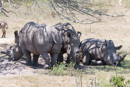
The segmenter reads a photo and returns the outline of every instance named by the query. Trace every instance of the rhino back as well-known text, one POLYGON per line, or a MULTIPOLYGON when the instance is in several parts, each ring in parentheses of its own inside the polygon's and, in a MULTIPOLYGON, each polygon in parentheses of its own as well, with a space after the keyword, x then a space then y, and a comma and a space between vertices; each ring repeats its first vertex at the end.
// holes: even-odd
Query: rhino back
MULTIPOLYGON (((54 44, 56 44, 61 45, 62 43, 62 39, 61 32, 53 27, 54 26, 46 26, 44 30, 35 32, 35 35, 34 40, 36 40, 35 43, 35 45, 37 49, 40 53, 46 52, 50 52, 52 49, 54 44)), ((59 52, 60 48, 57 50, 55 50, 55 52, 59 52)))
POLYGON ((43 51, 50 51, 52 46, 53 39, 51 33, 51 28, 47 28, 46 26, 40 26, 32 22, 30 22, 26 24, 21 30, 19 34, 19 39, 21 47, 24 47, 25 48, 34 54, 38 55, 43 51))
POLYGON ((72 36, 76 36, 76 32, 72 25, 71 24, 67 22, 63 24, 63 23, 60 22, 56 24, 55 23, 54 27, 59 30, 63 30, 68 31, 70 32, 72 36), (64 26, 67 26, 66 30, 65 28, 64 30, 64 26))
POLYGON ((96 39, 92 38, 87 38, 89 39, 86 39, 82 41, 81 42, 81 46, 80 46, 83 53, 87 52, 88 53, 93 57, 93 59, 99 60, 103 60, 103 55, 104 55, 102 51, 102 47, 104 43, 105 40, 96 39))

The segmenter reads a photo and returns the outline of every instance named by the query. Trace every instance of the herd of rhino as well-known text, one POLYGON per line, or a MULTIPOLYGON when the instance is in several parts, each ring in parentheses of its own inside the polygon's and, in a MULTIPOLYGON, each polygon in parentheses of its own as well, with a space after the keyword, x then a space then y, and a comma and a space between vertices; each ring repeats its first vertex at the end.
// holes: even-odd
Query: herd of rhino
POLYGON ((52 26, 49 26, 45 24, 37 24, 33 22, 29 22, 24 25, 24 26, 19 32, 17 31, 14 32, 15 38, 15 44, 8 49, 5 53, 13 60, 11 61, 16 61, 20 59, 23 55, 26 57, 26 64, 29 65, 38 66, 38 59, 40 54, 45 61, 45 63, 44 68, 47 69, 51 67, 58 62, 58 63, 63 62, 64 58, 63 55, 65 52, 68 56, 67 57, 66 63, 75 62, 78 66, 82 60, 83 65, 114 65, 121 66, 121 62, 123 61, 126 56, 126 54, 125 54, 122 56, 121 57, 119 53, 117 54, 116 55, 116 50, 120 50, 122 47, 122 45, 116 47, 113 42, 112 40, 103 40, 91 38, 88 38, 84 40, 80 41, 81 32, 76 32, 76 31, 73 26, 69 23, 58 23, 52 26), (33 54, 33 59, 31 62, 31 54, 33 54))

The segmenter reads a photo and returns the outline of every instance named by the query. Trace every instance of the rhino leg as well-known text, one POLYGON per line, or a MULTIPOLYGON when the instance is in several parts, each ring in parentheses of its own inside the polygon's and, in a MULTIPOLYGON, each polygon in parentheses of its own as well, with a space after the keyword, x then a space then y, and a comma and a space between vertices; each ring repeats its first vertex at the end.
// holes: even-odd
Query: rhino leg
POLYGON ((43 53, 41 54, 43 58, 45 61, 44 69, 48 69, 50 66, 50 61, 51 59, 49 55, 47 54, 49 53, 43 53))
POLYGON ((26 58, 26 64, 29 66, 31 66, 31 54, 30 56, 31 52, 22 47, 21 49, 26 58))
POLYGON ((58 54, 54 53, 56 54, 52 54, 52 56, 51 67, 54 67, 52 66, 56 63, 58 56, 58 54))
POLYGON ((33 64, 31 65, 35 66, 39 66, 38 63, 38 61, 39 55, 33 55, 33 64))
POLYGON ((90 64, 91 65, 95 65, 93 66, 97 65, 97 61, 96 60, 92 60, 90 64))
MULTIPOLYGON (((53 47, 51 51, 52 55, 51 67, 53 67, 53 66, 56 62, 58 58, 58 54, 59 54, 61 50, 62 44, 53 44, 53 47)), ((62 63, 63 61, 63 53, 62 55, 62 63)), ((62 52, 61 51, 61 53, 62 53, 62 52)))
POLYGON ((61 50, 58 56, 57 63, 63 62, 63 52, 61 50))
POLYGON ((83 56, 83 64, 85 65, 89 65, 90 63, 90 55, 87 53, 86 52, 83 56))
POLYGON ((68 55, 66 62, 68 65, 70 62, 70 55, 68 55))
POLYGON ((91 63, 91 65, 95 66, 100 65, 105 65, 105 62, 104 61, 100 61, 92 60, 91 63))

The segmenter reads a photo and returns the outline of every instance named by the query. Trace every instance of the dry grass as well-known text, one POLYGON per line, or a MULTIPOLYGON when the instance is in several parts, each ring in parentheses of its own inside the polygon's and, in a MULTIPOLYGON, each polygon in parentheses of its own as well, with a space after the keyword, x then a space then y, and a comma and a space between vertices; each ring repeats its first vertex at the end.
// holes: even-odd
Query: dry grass
POLYGON ((42 75, 39 75, 35 76, 20 76, 12 77, 8 77, 0 78, 4 80, 0 81, 0 85, 1 83, 0 87, 2 86, 3 87, 44 87, 42 86, 47 87, 74 87, 74 77, 68 76, 63 76, 65 77, 61 76, 57 76, 59 77, 55 76, 42 75), (3 82, 5 85, 2 85, 3 82))
MULTIPOLYGON (((120 6, 117 4, 117 0, 110 0, 111 2, 115 1, 114 5, 107 7, 110 9, 106 12, 109 14, 113 14, 111 15, 118 14, 123 14, 126 16, 114 18, 105 16, 102 16, 102 18, 101 22, 93 24, 84 25, 70 22, 74 27, 77 31, 81 31, 82 33, 81 40, 88 38, 110 39, 112 39, 114 42, 116 46, 121 45, 123 45, 123 48, 118 52, 127 52, 128 54, 127 58, 125 59, 130 61, 130 16, 130 12, 128 8, 127 9, 125 5, 120 6)), ((66 21, 61 21, 60 18, 52 13, 51 12, 48 7, 44 7, 41 9, 45 9, 42 13, 38 11, 38 8, 31 8, 31 10, 29 9, 26 10, 26 7, 22 7, 21 9, 20 7, 20 12, 17 12, 17 15, 10 13, 9 16, 10 17, 0 16, 0 18, 8 22, 9 28, 7 31, 7 37, 5 38, 0 38, 0 43, 14 43, 14 36, 13 32, 16 30, 20 30, 27 22, 32 21, 38 23, 38 24, 45 23, 48 25, 53 25, 59 22, 68 22, 66 21)), ((0 77, 0 87, 75 87, 75 85, 74 81, 75 77, 72 76, 51 76, 42 74, 42 75, 21 76, 5 77, 0 77)), ((103 86, 101 87, 105 87, 106 82, 107 83, 109 83, 109 79, 111 75, 115 74, 115 72, 111 66, 109 69, 111 70, 97 69, 99 68, 93 69, 88 69, 84 72, 86 72, 86 74, 83 74, 83 79, 82 77, 83 82, 83 86, 81 87, 92 87, 90 86, 91 80, 89 79, 94 79, 95 77, 100 80, 99 81, 100 83, 104 83, 104 84, 100 84, 103 86)), ((120 70, 118 70, 118 74, 125 76, 126 79, 130 79, 130 73, 125 73, 125 72, 129 72, 129 69, 121 68, 117 68, 120 70), (120 71, 121 71, 124 73, 119 72, 120 71)), ((78 84, 79 85, 80 80, 78 76, 77 78, 76 76, 78 84)), ((14 10, 15 9, 9 8, 6 9, 14 10)), ((2 34, 1 30, 0 32, 0 36, 2 34)), ((83 17, 85 16, 80 16, 83 17)))

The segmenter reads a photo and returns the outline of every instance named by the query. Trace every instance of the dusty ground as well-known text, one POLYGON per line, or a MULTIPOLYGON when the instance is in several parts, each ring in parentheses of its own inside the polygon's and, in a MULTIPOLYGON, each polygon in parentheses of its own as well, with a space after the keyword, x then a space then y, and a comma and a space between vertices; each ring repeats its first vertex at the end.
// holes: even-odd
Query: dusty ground
MULTIPOLYGON (((60 77, 62 76, 57 77, 53 77, 45 75, 40 76, 41 73, 46 73, 47 71, 43 69, 44 60, 41 57, 39 60, 39 64, 40 62, 41 66, 37 68, 35 67, 30 67, 25 65, 25 61, 24 58, 16 62, 9 61, 9 57, 4 54, 0 54, 0 78, 4 80, 0 80, 0 87, 15 87, 13 86, 20 87, 44 87, 74 87, 74 77, 64 76, 66 77, 60 77), (39 81, 31 80, 37 78, 35 77, 30 77, 36 74, 38 80, 39 81), (43 83, 41 82, 46 83, 47 79, 48 80, 51 82, 47 84, 41 84, 43 83), (26 74, 27 76, 27 77, 25 76, 26 74), (41 76, 42 78, 42 79, 40 78, 41 76), (13 80, 10 79, 14 78, 13 79, 13 80), (32 78, 31 79, 27 79, 30 78, 32 78), (2 84, 5 83, 5 85, 2 84), (61 82, 56 82, 59 81, 61 82), (21 84, 20 82, 21 80, 21 84)), ((110 17, 102 16, 102 21, 98 23, 88 25, 84 25, 73 23, 72 24, 75 28, 77 31, 81 31, 82 33, 81 40, 91 37, 92 38, 108 39, 112 39, 115 43, 116 47, 118 45, 123 45, 123 48, 118 52, 127 52, 129 56, 130 54, 130 10, 124 6, 123 5, 121 6, 115 5, 114 7, 110 7, 111 11, 108 11, 108 14, 123 14, 126 16, 115 18, 110 17)), ((16 30, 20 30, 23 26, 25 24, 30 21, 33 21, 40 24, 41 23, 45 23, 48 25, 53 25, 61 21, 58 17, 54 19, 48 15, 49 17, 49 19, 46 18, 46 16, 40 16, 40 14, 35 14, 38 16, 32 15, 17 15, 19 16, 14 15, 10 15, 10 17, 8 17, 0 16, 0 19, 6 20, 9 26, 9 29, 7 30, 7 34, 6 38, 0 38, 0 52, 1 51, 6 49, 9 48, 10 44, 14 44, 14 33, 12 33, 16 30)), ((2 36, 2 31, 0 31, 0 37, 2 36)), ((130 56, 126 58, 129 59, 130 56)), ((85 84, 84 87, 86 87, 85 84)), ((63 23, 65 22, 64 20, 63 23)))
MULTIPOLYGON (((23 75, 36 75, 40 74, 36 71, 45 71, 43 69, 44 65, 44 61, 40 56, 39 61, 39 67, 27 66, 26 67, 26 62, 25 58, 22 58, 18 61, 10 61, 10 57, 5 54, 1 53, 0 54, 0 77, 5 76, 3 77, 8 76, 23 75)), ((5 49, 7 49, 11 46, 13 45, 11 44, 0 44, 0 48, 1 52, 5 51, 5 49)))

